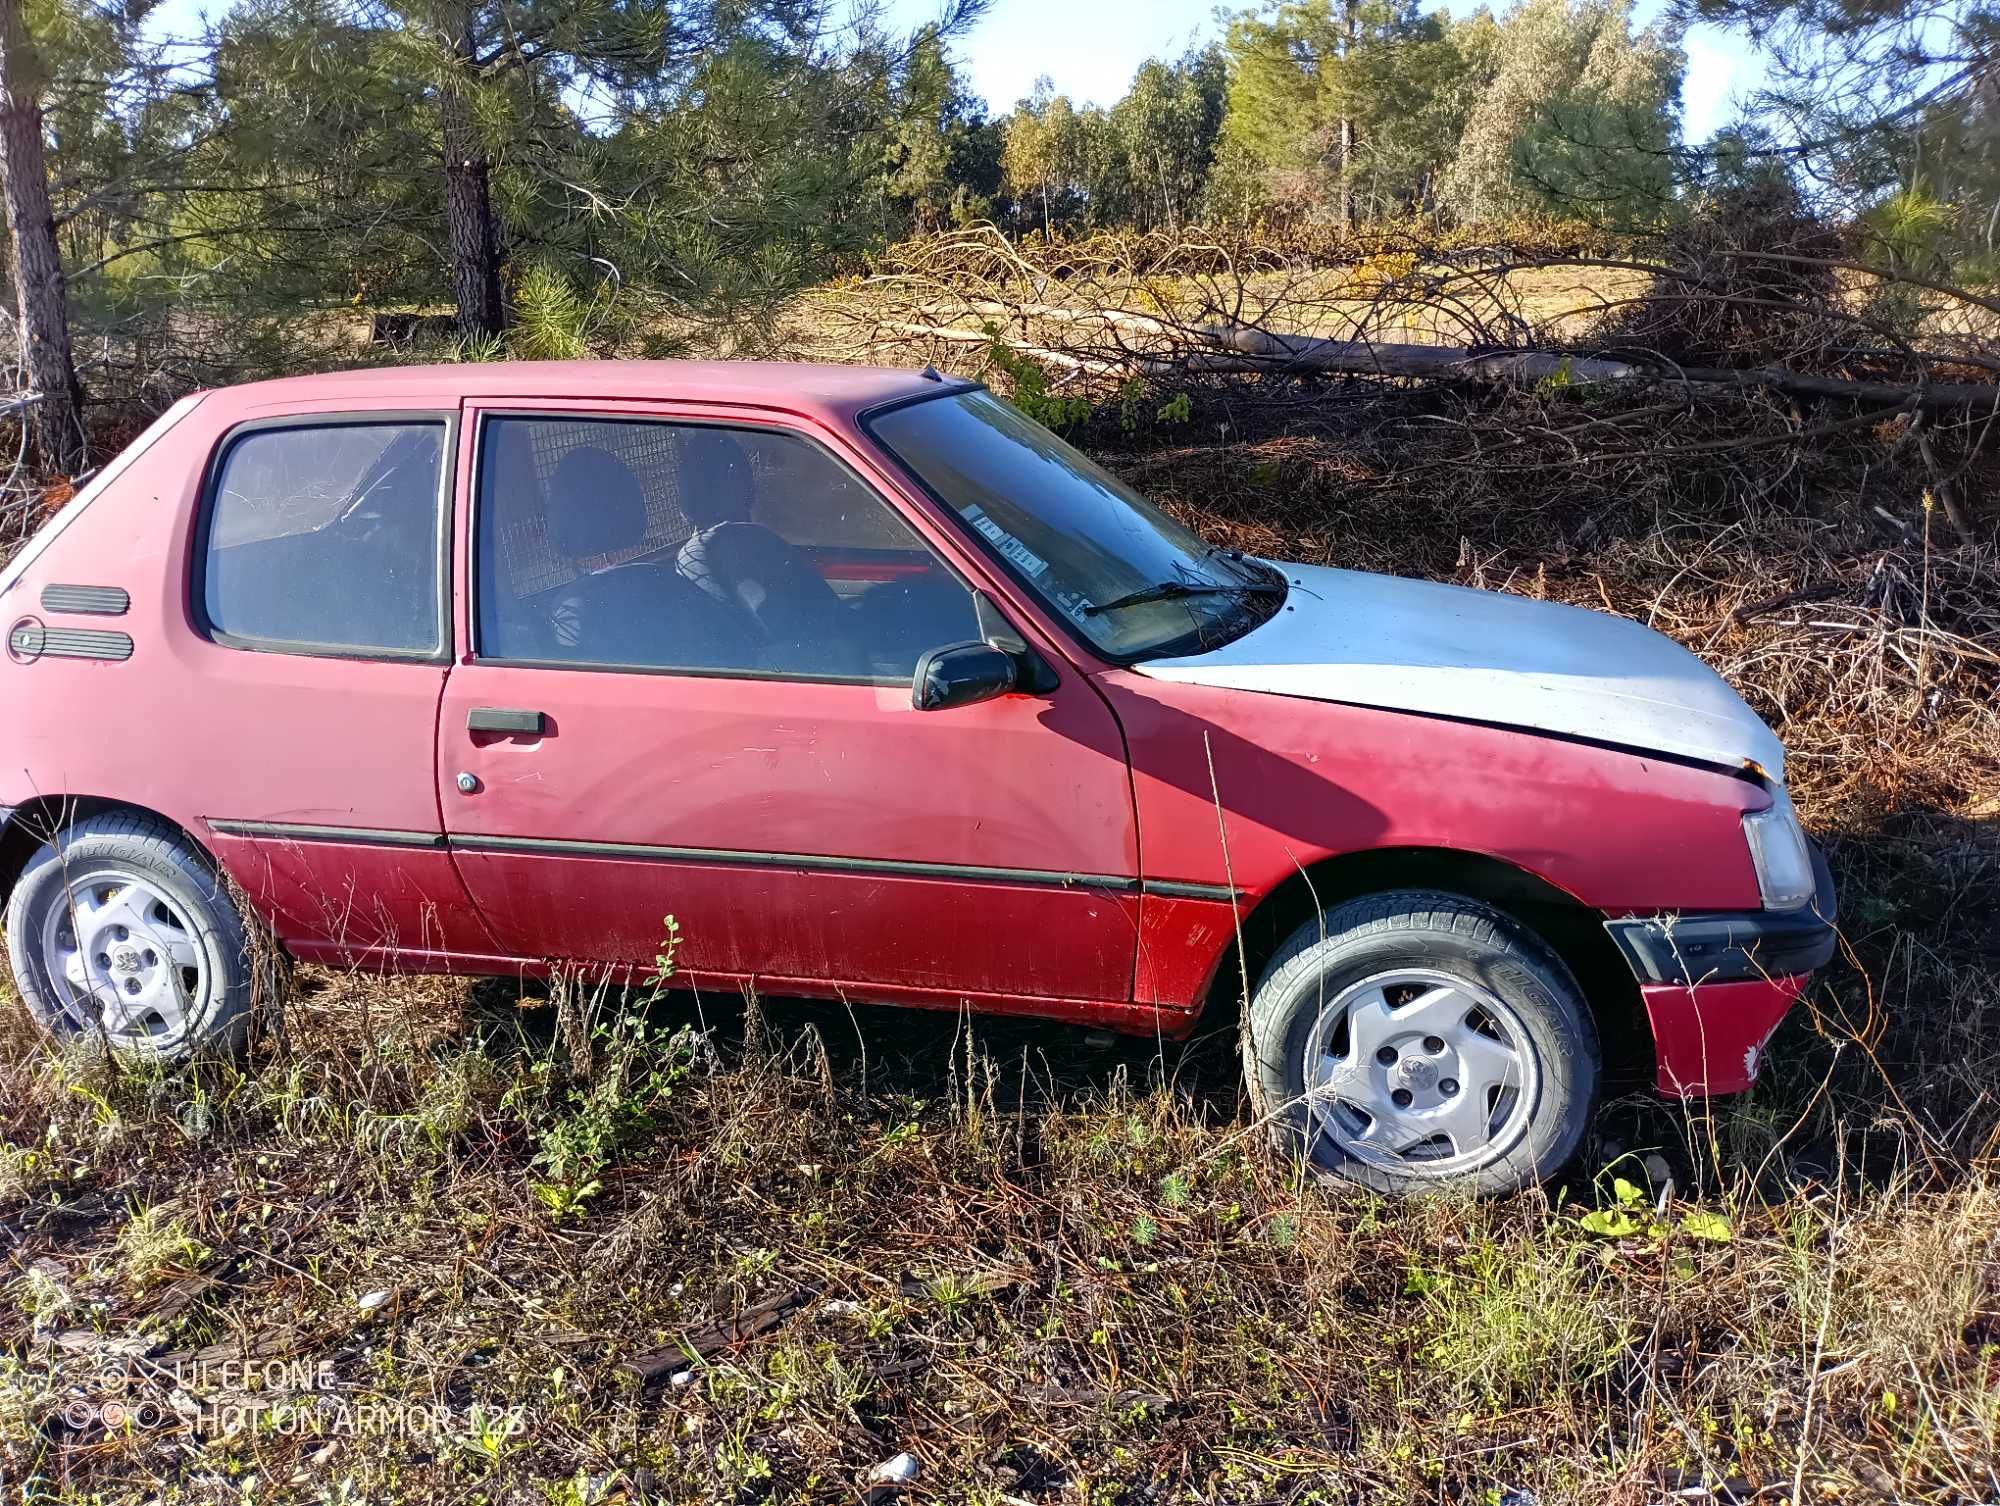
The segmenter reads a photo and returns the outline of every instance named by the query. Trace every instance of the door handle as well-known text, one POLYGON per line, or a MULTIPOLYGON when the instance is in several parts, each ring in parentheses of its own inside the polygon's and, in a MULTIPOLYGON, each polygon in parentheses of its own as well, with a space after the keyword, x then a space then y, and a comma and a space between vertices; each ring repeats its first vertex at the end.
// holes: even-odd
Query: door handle
POLYGON ((521 734, 540 736, 545 733, 546 716, 541 711, 486 707, 475 707, 468 712, 467 727, 470 732, 521 734))

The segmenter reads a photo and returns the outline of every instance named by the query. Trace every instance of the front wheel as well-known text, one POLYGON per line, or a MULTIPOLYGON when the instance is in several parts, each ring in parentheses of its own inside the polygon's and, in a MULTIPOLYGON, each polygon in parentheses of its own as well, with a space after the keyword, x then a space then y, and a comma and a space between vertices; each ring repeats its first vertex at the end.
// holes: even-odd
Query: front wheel
POLYGON ((1455 1188, 1492 1196, 1535 1184, 1559 1171, 1579 1149, 1595 1104, 1600 1052, 1591 1019, 1568 969, 1540 939, 1499 910, 1459 895, 1409 890, 1374 895, 1344 904, 1306 923, 1279 949, 1252 995, 1246 1019, 1246 1071, 1254 1102, 1284 1143, 1326 1172, 1388 1194, 1455 1188))
POLYGON ((168 825, 137 813, 106 813, 78 821, 36 852, 20 876, 6 907, 6 938, 17 986, 33 1019, 52 1038, 91 1037, 126 1055, 165 1061, 240 1048, 247 1032, 253 976, 249 929, 207 858, 168 825))

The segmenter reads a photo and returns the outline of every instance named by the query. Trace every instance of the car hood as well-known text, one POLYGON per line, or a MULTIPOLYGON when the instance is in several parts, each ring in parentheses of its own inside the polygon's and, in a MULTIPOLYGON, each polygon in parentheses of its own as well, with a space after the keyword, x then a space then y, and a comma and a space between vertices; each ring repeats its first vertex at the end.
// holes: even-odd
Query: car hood
POLYGON ((1245 637, 1201 654, 1140 663, 1136 671, 1154 678, 1451 717, 1580 738, 1737 768, 1752 760, 1775 781, 1783 777, 1783 748, 1774 734, 1720 676, 1672 640, 1626 618, 1513 595, 1360 572, 1271 562, 1293 583, 1285 608, 1245 637))

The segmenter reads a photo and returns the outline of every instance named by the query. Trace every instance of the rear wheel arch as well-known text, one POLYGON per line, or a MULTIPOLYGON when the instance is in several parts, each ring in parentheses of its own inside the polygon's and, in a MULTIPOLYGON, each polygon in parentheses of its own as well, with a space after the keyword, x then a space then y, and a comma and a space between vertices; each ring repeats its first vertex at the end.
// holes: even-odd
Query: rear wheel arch
POLYGON ((205 845, 178 822, 129 802, 71 796, 40 799, 8 823, 7 842, 27 855, 8 885, 3 921, 15 988, 31 1019, 55 1040, 94 1035, 110 1049, 140 1058, 176 1061, 213 1051, 233 1053, 246 1043, 257 1003, 281 998, 288 961, 205 845))
POLYGON ((1605 930, 1603 914, 1531 871, 1485 854, 1440 847, 1398 847, 1334 855, 1296 871, 1260 899, 1241 925, 1243 955, 1240 962, 1234 947, 1227 948, 1209 991, 1208 1004, 1217 1015, 1239 1008, 1246 971, 1253 988, 1280 947, 1310 918, 1365 895, 1408 889, 1437 890, 1490 904, 1538 936, 1568 967, 1590 1007, 1604 1053, 1608 1087, 1612 1092, 1649 1087, 1654 1079, 1654 1048, 1644 1004, 1630 968, 1605 930))
POLYGON ((220 873, 222 869, 214 853, 196 832, 158 811, 133 802, 104 797, 71 794, 38 797, 16 808, 0 835, 0 909, 4 907, 13 887, 33 854, 59 832, 87 818, 107 814, 125 814, 145 818, 173 831, 220 873))

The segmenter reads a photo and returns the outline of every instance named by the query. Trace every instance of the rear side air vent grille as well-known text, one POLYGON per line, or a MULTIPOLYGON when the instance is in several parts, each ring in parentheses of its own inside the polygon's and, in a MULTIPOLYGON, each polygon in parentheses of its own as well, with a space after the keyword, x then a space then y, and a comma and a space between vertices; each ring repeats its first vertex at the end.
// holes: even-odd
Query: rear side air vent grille
POLYGON ((126 613, 130 604, 129 594, 121 587, 62 584, 50 584, 42 590, 40 600, 43 610, 52 613, 110 616, 119 616, 126 613))
POLYGON ((8 652, 17 662, 30 663, 45 657, 118 661, 129 659, 133 651, 133 640, 123 632, 97 629, 55 628, 32 622, 17 624, 8 637, 8 652))

